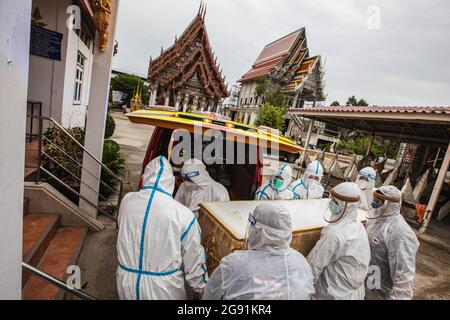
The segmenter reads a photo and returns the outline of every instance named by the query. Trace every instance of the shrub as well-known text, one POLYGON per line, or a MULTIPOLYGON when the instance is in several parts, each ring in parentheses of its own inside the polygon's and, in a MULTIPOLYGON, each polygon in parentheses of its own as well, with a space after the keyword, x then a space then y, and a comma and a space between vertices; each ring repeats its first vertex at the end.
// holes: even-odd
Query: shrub
MULTIPOLYGON (((125 160, 120 151, 120 147, 115 141, 111 140, 105 140, 104 143, 102 162, 116 175, 119 176, 123 175, 125 168, 124 164, 125 160)), ((118 185, 118 181, 110 174, 106 170, 102 169, 101 174, 101 180, 107 185, 116 191, 118 185)), ((100 185, 100 194, 106 199, 113 194, 113 191, 102 183, 100 185)))
POLYGON ((277 107, 268 103, 264 103, 260 108, 256 122, 256 126, 265 126, 273 128, 282 131, 284 127, 285 121, 284 115, 286 111, 282 108, 277 107))
MULTIPOLYGON (((47 168, 51 173, 77 191, 80 190, 81 167, 76 162, 82 165, 83 157, 83 149, 57 127, 48 130, 44 135, 46 139, 44 138, 43 149, 46 154, 53 159, 48 162, 47 168)), ((125 169, 124 165, 125 161, 120 151, 120 146, 115 142, 111 140, 105 140, 103 150, 102 161, 116 176, 121 176, 125 169)), ((106 170, 102 169, 101 174, 101 180, 113 189, 113 191, 100 182, 100 200, 108 199, 117 189, 118 181, 110 174, 106 170)), ((84 145, 85 136, 85 132, 83 128, 72 128, 67 130, 80 144, 84 145)), ((60 185, 51 179, 48 181, 60 190, 60 185)), ((77 202, 76 198, 73 202, 77 202)))
POLYGON ((114 133, 116 125, 115 122, 114 118, 108 113, 107 115, 105 129, 105 134, 104 138, 107 139, 109 139, 114 133))
MULTIPOLYGON (((83 151, 81 147, 61 130, 57 127, 53 127, 45 132, 43 142, 43 150, 48 156, 54 160, 54 162, 50 162, 50 172, 64 182, 73 187, 79 184, 79 182, 76 178, 81 176, 81 167, 75 162, 82 163, 83 155, 83 151)), ((76 139, 80 144, 84 145, 85 136, 85 132, 83 128, 77 128, 79 127, 67 129, 68 133, 76 139)))

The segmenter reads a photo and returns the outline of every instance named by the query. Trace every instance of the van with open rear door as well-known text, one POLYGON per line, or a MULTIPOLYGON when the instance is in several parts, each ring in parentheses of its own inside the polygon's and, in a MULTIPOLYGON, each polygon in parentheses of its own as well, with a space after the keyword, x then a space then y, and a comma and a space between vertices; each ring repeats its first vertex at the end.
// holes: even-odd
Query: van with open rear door
POLYGON ((175 162, 175 153, 184 159, 195 158, 201 156, 211 177, 222 184, 228 189, 231 200, 252 200, 257 189, 261 186, 263 177, 263 161, 266 154, 276 154, 282 160, 293 162, 299 157, 301 148, 291 140, 277 134, 215 116, 158 109, 137 111, 126 115, 131 122, 150 125, 155 127, 149 142, 142 168, 142 173, 150 161, 161 155, 165 156, 171 163, 176 179, 175 193, 181 182, 180 170, 183 164, 175 162), (180 147, 179 143, 183 143, 183 148, 180 147), (185 141, 187 134, 189 142, 185 141), (209 155, 208 160, 203 155, 209 155))

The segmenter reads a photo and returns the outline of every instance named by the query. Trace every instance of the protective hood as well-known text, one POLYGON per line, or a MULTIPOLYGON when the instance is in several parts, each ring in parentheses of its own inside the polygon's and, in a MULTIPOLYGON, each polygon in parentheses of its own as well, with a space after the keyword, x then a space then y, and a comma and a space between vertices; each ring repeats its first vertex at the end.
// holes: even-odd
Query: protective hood
POLYGON ((171 165, 168 161, 163 155, 154 159, 148 163, 144 171, 142 179, 144 188, 154 187, 156 185, 161 190, 169 194, 173 194, 175 178, 174 178, 171 165))
POLYGON ((390 216, 394 214, 400 213, 400 211, 402 203, 402 195, 400 190, 394 186, 383 186, 378 189, 378 191, 379 191, 385 195, 392 198, 399 199, 399 202, 397 202, 387 201, 386 208, 383 213, 382 216, 390 216))
POLYGON ((283 182, 282 186, 278 188, 278 192, 284 190, 288 187, 292 180, 292 168, 287 164, 283 164, 279 169, 273 176, 271 180, 271 185, 274 190, 275 188, 274 180, 276 176, 280 176, 283 178, 283 182))
POLYGON ((375 187, 376 179, 376 173, 374 169, 370 167, 365 167, 367 168, 362 169, 359 173, 356 181, 360 180, 361 177, 363 177, 367 178, 368 183, 367 184, 367 189, 372 189, 375 187))
POLYGON ((374 169, 370 167, 367 167, 359 171, 358 176, 355 182, 357 183, 361 190, 361 209, 368 210, 373 200, 373 192, 375 187, 376 181, 376 173, 374 169))
POLYGON ((305 171, 303 176, 303 180, 305 184, 308 184, 308 180, 310 176, 318 176, 319 178, 319 183, 322 179, 324 170, 320 162, 321 161, 315 160, 308 165, 305 171))
POLYGON ((248 250, 273 251, 283 250, 289 248, 292 238, 292 225, 290 216, 286 208, 280 205, 268 204, 264 203, 257 206, 249 220, 250 222, 248 234, 248 250))
POLYGON ((207 172, 205 164, 201 161, 197 159, 193 158, 195 159, 190 159, 185 162, 182 168, 182 173, 183 175, 195 173, 199 174, 191 177, 192 182, 198 186, 203 186, 208 185, 212 181, 214 180, 210 177, 208 172, 207 172))

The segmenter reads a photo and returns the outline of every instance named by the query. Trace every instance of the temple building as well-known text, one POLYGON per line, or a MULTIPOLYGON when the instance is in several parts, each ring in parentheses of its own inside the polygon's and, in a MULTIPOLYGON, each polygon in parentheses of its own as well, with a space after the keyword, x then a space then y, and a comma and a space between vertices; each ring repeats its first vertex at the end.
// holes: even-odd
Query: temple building
POLYGON ((228 115, 235 120, 248 124, 253 125, 257 118, 259 108, 264 102, 264 97, 257 97, 256 92, 257 80, 262 77, 268 78, 272 84, 279 85, 285 94, 287 104, 289 108, 286 117, 286 131, 292 133, 295 126, 300 127, 297 123, 300 123, 299 119, 295 119, 289 111, 294 109, 303 108, 308 102, 316 105, 317 102, 325 100, 323 74, 324 74, 321 56, 311 56, 307 44, 305 28, 301 28, 265 46, 253 65, 240 79, 241 87, 238 104, 237 108, 232 108, 228 110, 228 115))
POLYGON ((222 102, 229 94, 225 81, 210 44, 205 23, 206 8, 201 5, 197 15, 180 37, 175 37, 175 43, 169 48, 165 50, 161 49, 161 55, 154 60, 150 59, 148 74, 148 80, 150 84, 150 93, 149 106, 156 105, 172 106, 181 111, 209 111, 216 112, 222 102))

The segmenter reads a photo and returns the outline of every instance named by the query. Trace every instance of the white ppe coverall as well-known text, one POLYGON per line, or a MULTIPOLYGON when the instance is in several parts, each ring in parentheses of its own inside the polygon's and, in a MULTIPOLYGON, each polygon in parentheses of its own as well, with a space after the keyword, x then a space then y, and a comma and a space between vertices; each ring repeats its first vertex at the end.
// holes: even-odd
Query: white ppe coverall
POLYGON ((195 217, 190 210, 173 199, 174 178, 170 164, 164 157, 160 156, 149 163, 146 168, 143 175, 144 188, 138 192, 128 193, 124 198, 121 204, 118 218, 119 232, 117 246, 119 266, 116 273, 119 298, 129 300, 159 300, 186 299, 185 282, 195 292, 200 294, 207 280, 205 249, 200 244, 200 229, 195 217))
POLYGON ((236 251, 222 259, 219 265, 212 274, 203 294, 203 300, 285 300, 289 299, 296 300, 310 300, 314 293, 313 279, 310 267, 303 255, 290 247, 292 236, 291 218, 286 209, 279 205, 265 203, 258 206, 250 216, 248 229, 247 250, 236 251))
POLYGON ((294 193, 289 186, 292 180, 292 168, 287 164, 283 164, 278 170, 272 177, 270 181, 260 187, 257 191, 255 195, 255 200, 294 200, 294 193), (277 177, 282 177, 282 184, 278 186, 276 184, 277 177))
POLYGON ((208 173, 204 164, 199 159, 190 159, 185 162, 182 168, 182 175, 193 175, 190 179, 192 181, 184 181, 180 186, 175 197, 176 200, 188 207, 194 212, 199 209, 199 204, 203 202, 226 202, 230 201, 229 194, 226 188, 221 184, 213 180, 208 173))
POLYGON ((370 259, 370 249, 367 234, 363 225, 359 220, 359 210, 358 212, 359 201, 353 202, 346 202, 336 197, 343 199, 350 197, 356 199, 360 198, 360 191, 358 187, 355 183, 347 182, 334 187, 333 191, 339 195, 335 197, 339 203, 340 208, 343 213, 342 218, 336 222, 328 225, 322 230, 320 239, 308 256, 307 259, 311 266, 314 278, 316 292, 315 299, 320 300, 363 300, 365 295, 364 283, 368 270, 370 259))
POLYGON ((324 189, 320 182, 322 180, 324 171, 322 166, 318 160, 316 160, 309 164, 306 169, 304 173, 303 178, 296 181, 292 183, 290 187, 293 191, 295 195, 295 199, 320 199, 323 197, 324 189), (318 180, 310 178, 313 176, 318 178, 318 180))
POLYGON ((384 194, 390 196, 400 199, 398 203, 387 201, 384 206, 383 213, 379 218, 368 220, 367 229, 371 251, 371 266, 377 266, 380 268, 381 282, 381 288, 373 288, 374 283, 368 280, 366 290, 366 299, 402 299, 404 300, 413 298, 413 289, 415 276, 416 256, 419 246, 418 239, 411 228, 400 214, 401 202, 401 193, 395 186, 384 186, 377 190, 384 194), (370 283, 372 288, 368 288, 370 283))
POLYGON ((364 210, 368 210, 371 206, 373 199, 373 194, 375 186, 376 180, 376 173, 374 169, 370 167, 366 167, 360 171, 357 178, 355 182, 360 187, 361 193, 361 201, 360 208, 364 210))

